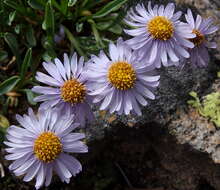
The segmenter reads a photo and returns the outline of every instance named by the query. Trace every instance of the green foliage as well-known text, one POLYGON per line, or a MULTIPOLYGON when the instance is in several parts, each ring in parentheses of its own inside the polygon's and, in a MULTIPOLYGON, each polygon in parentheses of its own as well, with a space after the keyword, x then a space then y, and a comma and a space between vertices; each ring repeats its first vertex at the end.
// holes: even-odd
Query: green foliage
POLYGON ((9 78, 0 84, 0 95, 6 94, 7 93, 14 89, 15 87, 19 82, 20 81, 19 76, 13 76, 9 78))
POLYGON ((7 102, 13 102, 14 106, 18 104, 18 96, 25 94, 29 104, 34 105, 33 98, 35 96, 28 88, 35 83, 34 78, 35 73, 42 61, 51 61, 56 57, 62 55, 64 51, 71 54, 75 51, 80 55, 87 59, 90 54, 98 53, 101 48, 105 49, 111 40, 116 40, 122 33, 121 23, 126 11, 119 10, 129 0, 41 0, 0 0, 0 15, 1 19, 0 26, 0 58, 1 66, 3 65, 6 72, 2 75, 0 70, 0 96, 7 96, 5 105, 7 106, 7 102), (8 66, 15 72, 7 72, 8 66))
POLYGON ((195 92, 191 92, 190 95, 195 99, 193 100, 189 100, 188 103, 198 110, 201 115, 208 118, 213 122, 217 125, 216 126, 220 127, 220 92, 214 92, 205 96, 202 103, 200 101, 196 93, 195 92))

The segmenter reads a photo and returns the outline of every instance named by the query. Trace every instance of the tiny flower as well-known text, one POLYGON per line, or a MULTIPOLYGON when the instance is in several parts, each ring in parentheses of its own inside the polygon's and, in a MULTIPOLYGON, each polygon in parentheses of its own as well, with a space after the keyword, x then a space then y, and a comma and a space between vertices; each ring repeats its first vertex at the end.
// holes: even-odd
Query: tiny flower
POLYGON ((29 108, 28 115, 16 115, 17 120, 22 127, 18 127, 13 125, 8 128, 6 138, 8 139, 3 143, 10 147, 5 149, 9 154, 4 157, 8 160, 14 160, 9 169, 13 171, 16 176, 24 176, 23 180, 26 182, 30 181, 34 178, 36 178, 36 182, 35 186, 38 190, 44 183, 47 187, 51 182, 53 172, 56 172, 62 181, 63 182, 69 183, 71 176, 74 176, 82 170, 82 167, 79 161, 67 153, 84 153, 88 152, 88 147, 79 140, 85 138, 85 135, 81 133, 72 133, 71 131, 78 127, 79 123, 73 123, 75 116, 67 112, 66 115, 62 115, 56 110, 40 110, 36 116, 33 112, 33 110, 29 108))
POLYGON ((197 36, 196 37, 192 39, 189 40, 194 43, 195 47, 191 49, 189 49, 190 57, 190 62, 191 62, 193 66, 204 67, 208 65, 209 61, 209 57, 208 53, 207 48, 216 48, 216 46, 217 46, 215 42, 208 42, 208 40, 206 40, 206 36, 215 32, 218 30, 218 27, 212 25, 213 21, 211 18, 205 19, 204 19, 199 15, 198 14, 195 20, 190 9, 188 9, 186 14, 185 15, 186 20, 191 31, 193 33, 197 36))
POLYGON ((81 126, 85 126, 86 120, 89 122, 93 120, 94 116, 90 107, 91 99, 87 92, 87 85, 88 81, 84 74, 85 67, 84 63, 84 59, 85 58, 81 57, 78 62, 76 53, 70 58, 68 58, 67 54, 64 54, 64 64, 57 58, 54 60, 55 64, 51 62, 48 63, 44 62, 43 66, 49 74, 49 76, 41 72, 37 72, 36 79, 41 82, 50 86, 35 86, 32 90, 37 93, 44 94, 35 98, 35 101, 40 102, 45 102, 41 104, 41 108, 47 109, 50 107, 56 107, 63 110, 65 112, 70 109, 75 116, 76 116, 76 120, 80 122, 81 126))
POLYGON ((128 35, 134 36, 133 38, 126 41, 126 42, 132 49, 137 51, 139 58, 142 58, 144 62, 148 62, 149 65, 153 63, 156 68, 161 68, 161 63, 165 66, 178 65, 181 58, 189 58, 189 54, 186 50, 186 48, 193 48, 194 44, 186 39, 195 37, 195 34, 192 34, 190 30, 185 23, 180 22, 179 19, 182 14, 181 12, 174 13, 175 7, 173 3, 169 3, 165 8, 164 5, 155 5, 152 10, 151 2, 148 3, 148 12, 143 5, 138 4, 136 7, 136 12, 132 9, 125 20, 127 24, 136 28, 124 30, 128 35))
POLYGON ((120 38, 115 46, 112 42, 109 46, 109 53, 110 57, 107 57, 103 51, 100 52, 99 56, 92 56, 91 61, 88 67, 88 75, 90 79, 90 95, 95 95, 94 103, 100 103, 100 110, 109 110, 111 114, 116 111, 120 114, 128 114, 132 111, 141 116, 141 111, 139 105, 145 106, 149 103, 145 100, 148 98, 151 99, 155 99, 155 95, 151 91, 159 85, 159 76, 153 76, 152 73, 153 67, 144 65, 137 60, 137 56, 120 38))

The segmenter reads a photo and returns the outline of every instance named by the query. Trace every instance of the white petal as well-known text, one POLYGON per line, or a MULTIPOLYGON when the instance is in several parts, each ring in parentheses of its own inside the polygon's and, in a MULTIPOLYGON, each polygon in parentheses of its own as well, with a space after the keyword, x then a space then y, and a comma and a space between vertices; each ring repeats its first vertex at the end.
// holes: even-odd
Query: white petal
POLYGON ((71 68, 73 76, 76 77, 77 67, 78 64, 77 55, 75 52, 71 58, 71 68))
POLYGON ((69 80, 71 77, 71 72, 70 65, 70 61, 68 56, 65 52, 64 55, 64 66, 66 71, 67 77, 69 80))
POLYGON ((56 65, 57 69, 65 81, 66 79, 67 81, 66 75, 66 71, 61 61, 57 58, 55 58, 54 61, 56 65))

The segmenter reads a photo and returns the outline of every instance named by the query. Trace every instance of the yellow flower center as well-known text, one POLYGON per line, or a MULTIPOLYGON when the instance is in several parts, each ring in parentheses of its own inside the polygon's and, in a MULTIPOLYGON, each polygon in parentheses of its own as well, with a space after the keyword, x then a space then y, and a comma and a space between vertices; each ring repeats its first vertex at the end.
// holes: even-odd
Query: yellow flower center
POLYGON ((118 61, 120 62, 116 62, 111 65, 108 71, 108 78, 111 84, 118 89, 122 90, 126 90, 132 88, 134 85, 136 78, 136 74, 131 64, 121 61, 123 62, 118 61))
POLYGON ((53 133, 51 132, 44 132, 35 140, 34 145, 34 153, 37 158, 42 161, 48 163, 55 160, 61 152, 62 150, 62 145, 59 138, 53 133))
POLYGON ((70 104, 80 103, 84 101, 86 93, 86 89, 84 85, 76 80, 77 79, 70 79, 72 80, 67 80, 61 88, 61 96, 64 101, 67 102, 72 103, 70 104))
POLYGON ((169 39, 173 36, 174 30, 174 28, 172 22, 163 16, 157 16, 155 17, 148 22, 147 28, 149 32, 153 37, 153 38, 157 39, 164 40, 164 41, 169 39))
POLYGON ((195 29, 193 29, 192 33, 197 35, 196 36, 196 37, 189 40, 194 43, 194 45, 198 46, 199 45, 203 42, 204 42, 205 38, 203 34, 201 33, 199 33, 201 32, 195 29))

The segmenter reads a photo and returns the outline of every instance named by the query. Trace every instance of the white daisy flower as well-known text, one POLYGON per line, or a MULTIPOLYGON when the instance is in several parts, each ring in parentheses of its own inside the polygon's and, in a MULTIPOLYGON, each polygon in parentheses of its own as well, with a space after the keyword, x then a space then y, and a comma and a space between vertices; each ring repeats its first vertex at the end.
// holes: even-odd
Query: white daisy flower
POLYGON ((136 28, 134 29, 127 29, 123 31, 134 37, 126 42, 132 49, 137 51, 139 58, 148 63, 149 64, 153 64, 156 68, 160 68, 162 63, 163 66, 178 65, 181 58, 189 58, 189 54, 185 48, 193 48, 194 44, 187 39, 195 37, 195 34, 193 34, 186 24, 179 21, 179 19, 182 14, 181 12, 174 13, 175 7, 173 3, 169 3, 165 8, 164 5, 151 7, 151 1, 148 4, 148 9, 145 8, 144 5, 138 4, 135 9, 130 11, 125 21, 129 25, 136 28))
POLYGON ((4 157, 8 160, 13 160, 13 162, 8 168, 13 171, 16 176, 24 176, 23 180, 27 182, 33 180, 31 179, 36 178, 36 182, 35 186, 38 190, 44 183, 47 187, 51 182, 53 172, 56 172, 62 181, 63 182, 69 183, 71 176, 74 176, 82 170, 82 167, 79 161, 67 153, 84 153, 88 152, 88 147, 79 140, 85 138, 85 135, 81 133, 72 133, 71 131, 78 127, 79 123, 73 123, 74 119, 73 115, 67 112, 65 115, 61 115, 57 110, 40 110, 37 116, 34 114, 32 109, 28 109, 28 115, 21 116, 16 114, 17 120, 22 127, 18 127, 13 125, 8 128, 6 138, 8 139, 3 143, 10 147, 5 149, 9 154, 4 157))
POLYGON ((145 65, 141 62, 138 61, 137 56, 120 38, 115 46, 112 42, 109 46, 109 58, 102 50, 99 56, 93 56, 89 65, 87 74, 90 79, 90 93, 88 94, 95 96, 94 103, 100 102, 100 110, 109 110, 111 114, 116 111, 119 114, 128 114, 132 111, 139 115, 141 115, 140 105, 146 106, 148 103, 146 99, 155 99, 155 96, 152 91, 159 85, 159 80, 160 76, 151 74, 154 67, 145 65))

